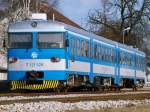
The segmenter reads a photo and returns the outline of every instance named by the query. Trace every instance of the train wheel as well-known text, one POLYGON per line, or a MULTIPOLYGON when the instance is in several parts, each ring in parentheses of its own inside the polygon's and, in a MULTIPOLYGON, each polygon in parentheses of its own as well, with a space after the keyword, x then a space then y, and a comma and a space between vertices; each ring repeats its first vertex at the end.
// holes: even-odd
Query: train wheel
POLYGON ((137 91, 137 85, 133 85, 132 88, 133 91, 137 91))
POLYGON ((64 89, 64 93, 66 94, 68 92, 69 88, 69 86, 66 86, 64 89))

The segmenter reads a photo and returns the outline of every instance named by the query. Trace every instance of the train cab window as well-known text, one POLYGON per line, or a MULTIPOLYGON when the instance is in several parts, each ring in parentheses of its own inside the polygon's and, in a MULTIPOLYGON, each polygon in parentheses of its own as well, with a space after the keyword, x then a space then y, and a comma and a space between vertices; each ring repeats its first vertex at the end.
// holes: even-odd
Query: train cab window
POLYGON ((23 48, 27 49, 28 48, 32 48, 32 33, 9 33, 9 48, 21 48, 19 49, 23 48))
POLYGON ((63 33, 38 33, 37 42, 37 47, 40 48, 63 48, 64 46, 64 42, 63 33))

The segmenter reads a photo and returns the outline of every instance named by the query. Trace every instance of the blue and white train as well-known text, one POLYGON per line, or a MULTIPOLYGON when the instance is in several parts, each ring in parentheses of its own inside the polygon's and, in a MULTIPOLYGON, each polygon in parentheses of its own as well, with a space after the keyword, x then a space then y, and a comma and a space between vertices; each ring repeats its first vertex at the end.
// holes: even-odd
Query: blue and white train
POLYGON ((8 31, 8 41, 9 45, 8 52, 8 79, 11 83, 12 89, 43 89, 56 88, 68 86, 72 87, 84 85, 88 83, 93 86, 112 85, 116 85, 120 86, 123 85, 127 87, 133 85, 137 83, 145 80, 145 53, 133 48, 107 39, 100 36, 95 35, 81 29, 76 28, 60 22, 48 20, 31 19, 18 22, 10 23, 8 31))

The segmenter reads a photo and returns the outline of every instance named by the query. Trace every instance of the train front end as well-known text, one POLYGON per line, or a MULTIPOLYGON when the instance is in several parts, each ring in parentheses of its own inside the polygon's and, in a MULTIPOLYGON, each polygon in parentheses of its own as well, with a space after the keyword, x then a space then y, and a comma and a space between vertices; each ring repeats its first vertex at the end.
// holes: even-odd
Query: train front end
POLYGON ((14 89, 28 89, 32 90, 41 89, 54 89, 59 87, 61 81, 66 80, 66 58, 65 51, 66 53, 65 44, 65 31, 63 30, 63 26, 61 26, 52 22, 39 20, 32 20, 28 21, 25 21, 13 23, 10 26, 8 32, 9 37, 8 41, 9 45, 8 52, 8 79, 11 83, 11 88, 14 89))

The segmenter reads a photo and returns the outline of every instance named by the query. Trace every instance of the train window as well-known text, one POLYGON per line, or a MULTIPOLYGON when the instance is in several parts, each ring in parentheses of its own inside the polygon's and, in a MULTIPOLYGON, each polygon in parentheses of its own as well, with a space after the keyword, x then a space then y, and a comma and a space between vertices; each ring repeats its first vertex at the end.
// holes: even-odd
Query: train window
POLYGON ((105 61, 108 61, 108 48, 105 48, 105 61))
POLYGON ((138 61, 139 61, 138 66, 140 69, 140 58, 139 56, 138 61))
POLYGON ((128 57, 126 52, 123 52, 123 65, 127 65, 128 63, 128 57))
POLYGON ((26 48, 24 49, 28 48, 32 48, 32 33, 10 33, 9 36, 9 47, 12 48, 26 48))
POLYGON ((109 62, 110 62, 110 57, 109 59, 110 55, 110 50, 111 49, 107 48, 106 53, 106 61, 109 62))
POLYGON ((94 47, 94 57, 96 60, 97 56, 97 44, 95 44, 94 47))
POLYGON ((126 53, 125 58, 125 65, 127 65, 128 67, 129 63, 129 57, 128 53, 126 53))
POLYGON ((90 43, 90 57, 93 58, 93 52, 92 43, 90 43))
POLYGON ((111 57, 111 51, 112 51, 110 47, 109 52, 109 56, 108 54, 109 58, 109 62, 112 62, 111 57))
POLYGON ((111 49, 111 62, 114 63, 114 49, 111 49))
POLYGON ((103 50, 103 54, 104 52, 103 57, 104 61, 106 61, 106 48, 104 46, 103 50))
POLYGON ((138 64, 138 56, 136 56, 136 68, 138 64))
POLYGON ((106 56, 107 48, 105 46, 103 49, 104 57, 104 61, 106 61, 106 56))
POLYGON ((102 45, 101 47, 101 56, 103 62, 104 60, 104 49, 102 45))
POLYGON ((75 55, 75 40, 73 39, 70 40, 71 42, 70 41, 71 45, 71 54, 72 56, 75 55))
POLYGON ((109 48, 108 53, 108 59, 110 63, 111 61, 111 48, 109 48))
POLYGON ((137 56, 136 59, 136 67, 139 68, 139 63, 140 65, 139 60, 139 56, 137 56))
POLYGON ((140 57, 140 67, 142 70, 142 57, 140 57))
POLYGON ((139 63, 140 65, 139 60, 139 55, 137 58, 137 66, 139 69, 139 63))
POLYGON ((73 47, 73 40, 71 38, 69 44, 70 42, 71 54, 72 56, 74 54, 73 47))
POLYGON ((63 48, 64 46, 64 42, 63 33, 38 33, 37 44, 38 42, 37 47, 40 48, 63 48))
POLYGON ((85 50, 86 54, 86 57, 88 57, 89 52, 88 48, 89 50, 89 44, 87 40, 86 43, 86 52, 85 50))
POLYGON ((126 58, 126 60, 127 58, 126 63, 129 67, 130 63, 130 58, 128 52, 126 58))
POLYGON ((130 64, 131 62, 129 54, 128 57, 128 66, 132 65, 130 64))
POLYGON ((129 66, 131 66, 131 56, 129 56, 129 66))
POLYGON ((126 52, 123 52, 123 56, 122 60, 123 58, 123 63, 121 64, 126 65, 127 65, 128 58, 126 52))
POLYGON ((126 60, 126 56, 124 52, 122 52, 122 65, 125 65, 126 60))
POLYGON ((142 64, 141 56, 140 59, 140 69, 142 64))
POLYGON ((85 56, 84 53, 85 55, 84 46, 84 41, 82 39, 81 44, 81 55, 84 56, 85 56))
POLYGON ((97 53, 97 60, 100 60, 100 46, 98 44, 97 53))
POLYGON ((111 62, 110 55, 110 47, 108 50, 108 55, 107 53, 108 57, 108 61, 111 62))
POLYGON ((135 66, 135 63, 133 55, 132 56, 131 62, 132 66, 135 66))
POLYGON ((100 58, 100 46, 96 44, 94 46, 94 58, 97 60, 101 59, 100 58))
POLYGON ((143 72, 145 69, 144 70, 145 67, 145 60, 142 56, 142 66, 143 72))
POLYGON ((131 58, 129 53, 128 56, 128 65, 131 66, 131 58))
POLYGON ((101 60, 102 56, 102 50, 101 52, 102 49, 100 44, 99 46, 99 60, 101 60))
POLYGON ((130 61, 129 65, 132 66, 132 55, 130 53, 129 61, 130 59, 129 63, 130 61))
POLYGON ((140 56, 138 59, 139 62, 138 65, 140 69, 140 56))
POLYGON ((123 64, 123 52, 121 50, 119 56, 120 62, 118 63, 123 64))
POLYGON ((80 56, 80 41, 78 39, 76 43, 77 51, 77 55, 80 56))

